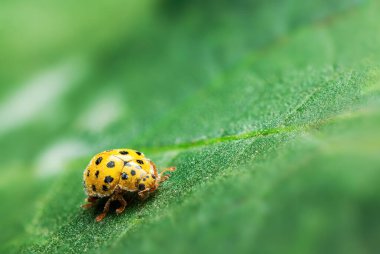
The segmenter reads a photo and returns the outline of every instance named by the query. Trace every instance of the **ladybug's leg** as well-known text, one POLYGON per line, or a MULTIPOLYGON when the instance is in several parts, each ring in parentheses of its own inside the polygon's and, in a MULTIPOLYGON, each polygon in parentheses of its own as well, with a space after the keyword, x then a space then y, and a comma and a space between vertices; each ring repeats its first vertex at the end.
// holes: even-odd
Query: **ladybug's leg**
POLYGON ((98 199, 97 197, 89 197, 85 199, 86 202, 90 202, 86 204, 83 204, 81 207, 85 209, 92 207, 98 199))
POLYGON ((111 202, 114 200, 112 195, 107 201, 104 207, 103 212, 96 217, 96 221, 98 222, 104 219, 108 212, 110 207, 111 202))
POLYGON ((170 171, 168 172, 172 172, 176 170, 176 167, 170 167, 165 169, 159 174, 159 178, 158 182, 160 183, 166 181, 168 178, 169 180, 170 175, 163 175, 164 173, 170 171))
POLYGON ((121 205, 120 207, 116 209, 116 213, 119 214, 120 214, 124 211, 126 206, 127 206, 127 203, 123 196, 120 194, 118 195, 116 196, 118 197, 116 197, 118 201, 119 201, 121 205))
POLYGON ((156 182, 155 185, 151 188, 149 190, 150 194, 151 193, 155 191, 156 191, 157 187, 158 189, 158 185, 156 182))
POLYGON ((85 200, 88 202, 94 203, 95 202, 98 200, 98 197, 94 197, 92 196, 90 197, 89 197, 85 200))
POLYGON ((122 190, 118 187, 117 187, 112 195, 107 201, 104 207, 103 212, 96 217, 96 221, 98 222, 104 219, 108 212, 112 201, 117 200, 120 202, 121 205, 122 206, 116 209, 116 213, 119 214, 123 212, 127 204, 127 203, 123 197, 122 194, 122 190))
POLYGON ((149 189, 147 188, 143 190, 138 192, 138 197, 139 195, 140 200, 146 200, 144 199, 148 198, 149 194, 149 189))

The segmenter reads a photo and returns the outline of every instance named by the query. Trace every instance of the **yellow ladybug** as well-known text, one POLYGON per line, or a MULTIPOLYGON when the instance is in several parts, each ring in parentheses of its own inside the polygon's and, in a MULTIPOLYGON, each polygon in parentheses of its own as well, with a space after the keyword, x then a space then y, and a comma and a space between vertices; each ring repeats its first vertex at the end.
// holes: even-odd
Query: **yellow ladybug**
POLYGON ((102 213, 96 217, 96 221, 101 221, 108 213, 111 202, 116 200, 120 202, 121 206, 116 211, 117 215, 123 212, 127 204, 123 196, 124 192, 138 192, 139 197, 142 199, 148 198, 149 194, 157 189, 160 183, 168 179, 169 175, 163 175, 164 172, 170 171, 174 171, 176 167, 171 167, 163 170, 160 174, 157 172, 156 165, 150 160, 145 157, 143 153, 130 149, 115 149, 102 152, 93 157, 83 173, 84 190, 88 196, 85 201, 90 202, 81 206, 84 208, 90 208, 100 198, 109 197, 105 205, 102 213))

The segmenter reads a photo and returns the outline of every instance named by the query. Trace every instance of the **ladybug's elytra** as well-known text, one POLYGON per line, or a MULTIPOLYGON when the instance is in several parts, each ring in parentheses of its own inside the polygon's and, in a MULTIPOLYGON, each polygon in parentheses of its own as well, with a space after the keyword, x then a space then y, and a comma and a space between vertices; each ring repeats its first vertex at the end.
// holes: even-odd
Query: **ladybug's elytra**
POLYGON ((100 221, 105 217, 109 210, 110 205, 112 201, 116 200, 120 202, 121 206, 115 210, 118 215, 123 212, 127 204, 123 196, 124 192, 137 192, 141 199, 145 199, 153 192, 158 188, 159 184, 168 179, 169 175, 163 175, 164 172, 170 171, 174 171, 175 167, 166 168, 160 173, 157 172, 156 165, 150 160, 145 157, 143 153, 130 149, 115 149, 102 152, 93 157, 83 173, 83 182, 85 191, 88 196, 86 201, 90 203, 82 205, 83 208, 88 208, 94 205, 98 198, 109 197, 105 205, 102 213, 96 217, 96 221, 100 221))

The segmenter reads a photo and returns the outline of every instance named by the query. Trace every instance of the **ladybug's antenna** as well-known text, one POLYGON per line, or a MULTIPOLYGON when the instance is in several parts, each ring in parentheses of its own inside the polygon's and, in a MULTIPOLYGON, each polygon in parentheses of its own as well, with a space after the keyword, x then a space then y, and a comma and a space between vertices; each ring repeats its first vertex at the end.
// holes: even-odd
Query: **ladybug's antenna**
POLYGON ((166 172, 172 172, 176 170, 176 167, 171 167, 167 168, 160 172, 159 177, 159 181, 160 183, 165 181, 171 176, 169 175, 162 175, 166 172))

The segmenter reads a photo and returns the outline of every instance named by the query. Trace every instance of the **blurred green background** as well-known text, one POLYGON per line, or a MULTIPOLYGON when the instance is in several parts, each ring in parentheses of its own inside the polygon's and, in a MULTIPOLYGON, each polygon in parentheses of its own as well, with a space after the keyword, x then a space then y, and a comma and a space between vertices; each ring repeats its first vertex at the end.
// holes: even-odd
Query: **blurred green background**
POLYGON ((166 0, 65 2, 4 0, 0 4, 0 160, 0 203, 0 253, 293 253, 380 253, 380 22, 378 1, 352 0, 327 1, 273 0, 202 1, 166 0), (117 216, 112 212, 99 224, 93 220, 102 207, 85 211, 79 208, 84 199, 81 175, 91 156, 103 150, 122 147, 139 149, 161 167, 177 166, 177 170, 155 195, 144 202, 131 202, 123 215, 117 216))

